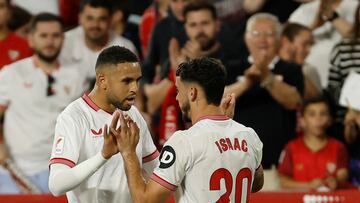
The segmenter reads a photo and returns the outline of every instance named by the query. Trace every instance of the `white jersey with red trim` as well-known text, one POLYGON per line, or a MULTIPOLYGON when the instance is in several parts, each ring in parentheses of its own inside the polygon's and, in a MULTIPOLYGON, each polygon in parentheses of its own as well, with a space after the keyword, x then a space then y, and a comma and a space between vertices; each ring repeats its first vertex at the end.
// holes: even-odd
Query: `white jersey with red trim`
MULTIPOLYGON (((105 124, 110 125, 113 116, 109 113, 96 106, 86 94, 72 103, 59 115, 56 125, 54 141, 50 164, 59 163, 72 167, 94 156, 103 149, 103 131, 105 124)), ((74 189, 66 193, 69 203, 75 203, 124 202, 132 202, 128 188, 126 175, 123 166, 123 160, 120 154, 113 156, 91 176, 74 189)), ((143 167, 150 175, 158 162, 157 158, 159 154, 154 144, 146 123, 140 113, 133 105, 130 110, 126 112, 137 124, 140 130, 140 139, 136 149, 136 153, 139 159, 141 164, 148 163, 152 163, 150 168, 143 167)))
POLYGON ((155 170, 151 178, 153 180, 170 190, 176 191, 176 198, 178 203, 209 202, 240 202, 244 203, 248 201, 255 172, 260 165, 262 157, 262 143, 253 129, 244 126, 224 116, 211 116, 202 118, 189 129, 184 131, 177 131, 165 144, 160 156, 160 165, 155 170))
POLYGON ((15 163, 25 174, 30 176, 48 169, 48 165, 54 133, 56 118, 67 105, 79 97, 82 93, 82 79, 74 68, 69 68, 60 66, 50 74, 53 78, 52 84, 49 83, 48 75, 40 68, 36 66, 35 58, 29 57, 4 67, 0 72, 0 108, 5 108, 4 134, 5 142, 8 147, 10 155, 13 159, 15 163), (49 96, 48 91, 51 91, 49 96))

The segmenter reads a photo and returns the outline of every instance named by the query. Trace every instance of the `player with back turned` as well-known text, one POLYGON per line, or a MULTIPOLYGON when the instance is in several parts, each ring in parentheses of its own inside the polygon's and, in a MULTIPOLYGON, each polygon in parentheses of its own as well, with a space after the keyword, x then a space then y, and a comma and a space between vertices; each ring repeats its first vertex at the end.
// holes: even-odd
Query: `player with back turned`
POLYGON ((117 146, 124 160, 124 166, 131 194, 134 202, 164 202, 171 193, 176 191, 177 202, 249 202, 249 193, 261 190, 263 183, 263 173, 261 164, 262 154, 262 143, 253 129, 244 126, 223 115, 220 105, 224 90, 226 77, 226 73, 223 65, 215 59, 204 58, 191 60, 180 65, 176 73, 176 86, 178 90, 177 99, 183 114, 191 120, 193 126, 187 130, 177 132, 166 142, 159 158, 160 164, 153 173, 150 181, 146 183, 141 176, 140 166, 135 151, 139 138, 137 122, 121 113, 116 113, 113 119, 113 124, 119 119, 122 126, 117 129, 115 125, 110 125, 110 130, 116 137, 117 146))

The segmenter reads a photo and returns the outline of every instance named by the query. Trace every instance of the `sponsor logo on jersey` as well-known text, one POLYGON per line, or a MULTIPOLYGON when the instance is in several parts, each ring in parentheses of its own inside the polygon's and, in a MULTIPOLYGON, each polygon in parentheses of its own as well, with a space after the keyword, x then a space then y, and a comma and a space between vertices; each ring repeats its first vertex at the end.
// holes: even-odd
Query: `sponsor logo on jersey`
POLYGON ((32 88, 33 84, 34 83, 28 82, 24 82, 24 87, 27 88, 32 88))
POLYGON ((17 59, 20 55, 19 51, 15 50, 9 50, 8 53, 9 58, 13 61, 17 59))
POLYGON ((102 136, 102 128, 100 128, 100 129, 96 131, 97 130, 91 129, 91 132, 94 134, 92 135, 98 136, 102 136))
POLYGON ((327 171, 328 173, 333 174, 336 170, 336 164, 332 162, 328 162, 326 165, 327 171))
POLYGON ((64 142, 65 138, 63 136, 59 136, 56 141, 55 146, 55 154, 60 155, 63 153, 64 146, 64 142))
POLYGON ((176 159, 176 155, 174 149, 170 146, 165 146, 162 150, 162 151, 159 158, 160 164, 159 168, 168 168, 173 165, 176 159))

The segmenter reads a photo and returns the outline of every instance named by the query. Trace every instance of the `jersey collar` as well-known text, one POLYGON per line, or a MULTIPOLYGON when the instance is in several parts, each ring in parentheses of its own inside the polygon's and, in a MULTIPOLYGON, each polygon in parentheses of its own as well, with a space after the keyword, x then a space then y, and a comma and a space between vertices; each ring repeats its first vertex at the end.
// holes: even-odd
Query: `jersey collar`
POLYGON ((201 117, 194 123, 196 123, 202 120, 208 119, 216 121, 223 121, 231 119, 225 115, 207 115, 202 117, 201 117))

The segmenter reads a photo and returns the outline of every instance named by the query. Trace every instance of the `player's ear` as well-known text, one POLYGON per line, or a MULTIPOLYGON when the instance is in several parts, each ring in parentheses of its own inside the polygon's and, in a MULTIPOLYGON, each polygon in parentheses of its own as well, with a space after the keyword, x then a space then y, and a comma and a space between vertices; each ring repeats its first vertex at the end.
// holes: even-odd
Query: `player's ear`
POLYGON ((189 100, 191 101, 195 101, 197 97, 198 92, 196 91, 198 91, 196 87, 191 87, 189 91, 189 100))
POLYGON ((97 73, 96 74, 96 85, 100 88, 104 90, 108 89, 107 88, 107 77, 101 72, 97 73))

